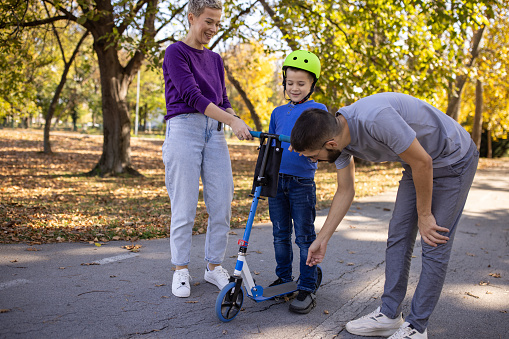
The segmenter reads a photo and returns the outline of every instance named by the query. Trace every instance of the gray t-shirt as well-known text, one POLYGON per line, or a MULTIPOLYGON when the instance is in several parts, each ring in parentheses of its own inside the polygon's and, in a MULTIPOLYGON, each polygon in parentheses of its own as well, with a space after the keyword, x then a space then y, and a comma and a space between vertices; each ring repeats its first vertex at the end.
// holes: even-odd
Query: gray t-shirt
POLYGON ((405 94, 395 93, 380 93, 361 99, 353 104, 339 109, 336 115, 341 114, 347 121, 350 132, 351 142, 344 150, 335 163, 338 169, 345 168, 350 162, 352 156, 373 162, 397 161, 404 163, 398 155, 407 150, 415 137, 433 160, 433 168, 439 168, 453 164, 463 158, 472 142, 469 133, 454 120, 436 108, 421 100, 405 94))

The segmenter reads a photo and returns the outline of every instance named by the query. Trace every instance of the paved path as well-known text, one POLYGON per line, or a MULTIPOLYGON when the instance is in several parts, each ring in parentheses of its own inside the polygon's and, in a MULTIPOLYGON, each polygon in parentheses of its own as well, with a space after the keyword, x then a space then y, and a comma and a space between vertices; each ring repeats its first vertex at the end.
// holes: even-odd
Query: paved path
MULTIPOLYGON (((243 311, 230 323, 221 323, 215 314, 214 305, 218 292, 216 287, 204 281, 203 247, 205 235, 193 236, 193 255, 190 270, 192 277, 192 296, 186 299, 174 298, 171 293, 169 241, 165 239, 138 242, 142 247, 137 254, 120 247, 130 243, 113 241, 100 247, 81 243, 52 244, 35 246, 21 244, 0 246, 0 338, 212 338, 359 338, 344 331, 345 322, 371 311, 379 305, 384 279, 384 255, 388 221, 392 212, 395 190, 357 201, 331 240, 325 262, 321 265, 324 273, 322 285, 317 295, 318 306, 308 315, 296 315, 288 311, 288 301, 255 302, 245 297, 243 311)), ((509 173, 507 169, 478 171, 457 235, 447 278, 441 299, 431 319, 428 332, 430 338, 509 338, 509 173)), ((271 229, 270 223, 254 226, 250 241, 248 261, 258 283, 265 286, 275 279, 271 229)), ((232 231, 224 266, 232 272, 242 230, 232 231)), ((415 286, 420 269, 420 247, 417 243, 411 271, 410 286, 415 286)), ((317 229, 323 224, 325 210, 316 221, 317 229)), ((404 301, 404 312, 409 310, 410 296, 404 301)))

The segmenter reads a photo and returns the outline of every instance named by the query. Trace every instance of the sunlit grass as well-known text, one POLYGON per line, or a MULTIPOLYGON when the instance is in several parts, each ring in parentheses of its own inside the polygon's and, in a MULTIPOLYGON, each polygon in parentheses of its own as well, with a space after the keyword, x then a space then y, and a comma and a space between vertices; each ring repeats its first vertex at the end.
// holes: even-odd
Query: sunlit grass
MULTIPOLYGON (((2 129, 0 135, 0 243, 17 242, 41 243, 45 242, 131 240, 165 237, 169 236, 171 208, 164 182, 164 166, 161 159, 162 140, 150 140, 132 139, 132 164, 145 176, 128 178, 124 177, 88 177, 81 175, 94 167, 101 154, 102 138, 70 133, 59 133, 51 136, 54 155, 42 155, 42 132, 34 131, 2 129)), ((233 228, 245 227, 252 200, 250 196, 257 154, 256 142, 243 143, 233 140, 229 145, 233 171, 235 188, 231 222, 233 228)), ((381 164, 356 167, 356 198, 378 194, 388 189, 395 188, 401 175, 401 167, 397 164, 381 164)), ((336 172, 334 165, 320 163, 316 176, 317 190, 317 209, 328 208, 336 191, 336 172)), ((194 229, 195 234, 206 232, 208 214, 200 192, 194 229)), ((269 222, 267 200, 261 200, 258 206, 255 223, 269 222)))

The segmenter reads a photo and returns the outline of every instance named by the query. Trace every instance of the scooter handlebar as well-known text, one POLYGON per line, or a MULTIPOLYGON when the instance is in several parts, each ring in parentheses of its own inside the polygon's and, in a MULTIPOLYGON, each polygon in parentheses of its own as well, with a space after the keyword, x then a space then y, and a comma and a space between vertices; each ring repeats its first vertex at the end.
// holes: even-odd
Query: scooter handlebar
POLYGON ((250 133, 253 137, 260 138, 264 136, 272 136, 283 142, 287 142, 290 143, 290 136, 283 135, 279 135, 267 133, 256 131, 250 131, 250 133))

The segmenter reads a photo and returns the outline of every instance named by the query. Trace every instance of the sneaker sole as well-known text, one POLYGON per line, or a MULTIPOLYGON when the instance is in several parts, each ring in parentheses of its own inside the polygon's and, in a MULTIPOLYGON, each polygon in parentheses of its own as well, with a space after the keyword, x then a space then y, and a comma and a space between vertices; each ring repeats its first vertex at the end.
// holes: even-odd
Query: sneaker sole
POLYGON ((295 307, 290 304, 289 309, 292 312, 300 314, 306 314, 310 312, 316 305, 316 301, 314 299, 310 304, 309 306, 304 309, 298 308, 295 307))
POLYGON ((353 329, 349 329, 348 326, 345 326, 346 330, 350 333, 355 335, 364 336, 386 337, 388 337, 395 333, 399 328, 399 327, 395 329, 381 330, 364 331, 360 331, 353 329))

